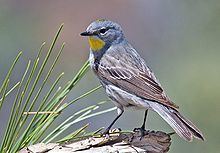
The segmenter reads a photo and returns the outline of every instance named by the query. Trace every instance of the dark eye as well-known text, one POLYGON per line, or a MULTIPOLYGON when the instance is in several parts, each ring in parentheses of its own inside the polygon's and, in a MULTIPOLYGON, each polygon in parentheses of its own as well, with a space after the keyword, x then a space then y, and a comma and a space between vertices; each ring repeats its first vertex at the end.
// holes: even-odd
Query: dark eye
POLYGON ((102 29, 101 28, 99 32, 101 33, 99 34, 103 34, 108 30, 104 28, 103 28, 102 29))

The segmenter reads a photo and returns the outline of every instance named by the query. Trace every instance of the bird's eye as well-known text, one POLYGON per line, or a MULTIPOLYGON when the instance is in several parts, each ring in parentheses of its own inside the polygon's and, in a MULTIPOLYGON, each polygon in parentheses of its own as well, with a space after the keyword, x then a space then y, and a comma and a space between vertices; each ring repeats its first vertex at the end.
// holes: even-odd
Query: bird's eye
POLYGON ((99 30, 100 34, 106 34, 104 33, 108 30, 105 28, 103 28, 99 30))

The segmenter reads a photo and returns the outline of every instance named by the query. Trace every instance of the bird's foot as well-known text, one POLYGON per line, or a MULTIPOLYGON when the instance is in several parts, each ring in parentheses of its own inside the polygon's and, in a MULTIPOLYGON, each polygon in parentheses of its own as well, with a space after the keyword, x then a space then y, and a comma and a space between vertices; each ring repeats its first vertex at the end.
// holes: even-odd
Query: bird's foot
POLYGON ((134 128, 134 130, 132 131, 136 132, 140 132, 140 140, 147 134, 145 133, 149 130, 147 130, 143 127, 139 127, 141 128, 134 128))
POLYGON ((107 128, 102 134, 101 132, 101 136, 103 136, 107 138, 109 138, 109 133, 110 129, 107 128))
POLYGON ((113 129, 111 130, 107 128, 101 135, 101 136, 105 136, 107 138, 111 137, 110 136, 110 135, 119 134, 121 130, 120 128, 113 129))

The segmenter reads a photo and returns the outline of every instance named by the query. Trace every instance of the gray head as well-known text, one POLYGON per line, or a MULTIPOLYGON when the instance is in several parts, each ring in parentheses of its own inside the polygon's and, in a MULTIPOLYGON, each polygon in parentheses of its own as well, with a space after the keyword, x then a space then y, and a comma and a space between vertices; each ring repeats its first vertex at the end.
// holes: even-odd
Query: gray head
POLYGON ((102 19, 100 20, 96 20, 91 23, 88 27, 85 32, 81 33, 82 36, 89 36, 90 40, 89 38, 90 47, 96 49, 101 47, 101 48, 107 45, 111 45, 115 43, 118 43, 123 40, 124 37, 121 26, 118 24, 114 22, 108 20, 102 19), (103 42, 104 46, 98 46, 94 47, 95 43, 96 45, 98 40, 100 44, 101 43, 103 42))

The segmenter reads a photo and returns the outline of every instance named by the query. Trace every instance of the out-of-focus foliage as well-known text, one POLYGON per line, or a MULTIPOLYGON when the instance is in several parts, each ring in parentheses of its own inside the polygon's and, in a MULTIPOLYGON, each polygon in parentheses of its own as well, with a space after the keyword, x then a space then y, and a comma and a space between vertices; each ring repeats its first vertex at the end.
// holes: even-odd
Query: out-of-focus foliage
MULTIPOLYGON (((186 143, 177 136, 173 136, 173 141, 170 152, 205 152, 210 152, 215 153, 219 152, 218 148, 220 144, 218 131, 220 128, 219 109, 220 110, 219 94, 220 86, 219 80, 220 76, 220 46, 219 42, 220 38, 220 4, 219 0, 182 1, 144 0, 137 1, 129 0, 121 0, 103 1, 99 0, 89 1, 85 0, 77 1, 67 0, 63 1, 55 0, 50 0, 46 1, 40 0, 36 1, 20 0, 1 0, 0 5, 0 68, 1 73, 0 78, 1 83, 10 65, 10 63, 20 49, 24 51, 25 56, 31 57, 37 52, 33 51, 42 43, 42 40, 48 41, 53 35, 60 23, 65 22, 65 28, 62 34, 63 41, 67 43, 65 51, 60 60, 62 64, 58 65, 59 70, 65 71, 67 81, 79 68, 88 57, 88 47, 87 40, 79 36, 79 33, 84 30, 91 21, 98 18, 108 18, 121 24, 127 38, 137 49, 153 70, 168 94, 180 107, 181 112, 195 123, 203 132, 206 138, 205 142, 194 141, 193 143, 186 143)), ((141 125, 143 115, 142 111, 129 111, 114 125, 123 129, 131 129, 141 125)), ((90 71, 81 85, 72 92, 67 98, 72 98, 98 84, 97 80, 90 71)), ((116 114, 116 112, 111 115, 107 114, 86 121, 76 126, 79 127, 88 122, 91 122, 91 131, 102 126, 107 126, 116 114)), ((171 129, 159 116, 151 112, 148 118, 147 127, 154 129, 159 129, 165 131, 171 131, 171 129)), ((100 90, 94 97, 77 105, 77 109, 94 104, 99 101, 106 99, 104 92, 100 90)), ((16 83, 24 71, 25 66, 17 67, 17 75, 12 75, 12 82, 11 86, 16 83)), ((6 121, 8 112, 4 111, 0 114, 1 123, 6 121)), ((76 107, 70 109, 62 116, 66 117, 70 113, 76 110, 76 107)), ((5 108, 12 104, 9 99, 8 104, 5 108)), ((111 102, 107 107, 113 106, 111 102)), ((0 129, 0 135, 4 134, 0 129)))
POLYGON ((54 59, 51 59, 51 55, 54 54, 54 49, 59 35, 63 27, 62 23, 44 58, 40 55, 44 51, 45 41, 41 46, 39 51, 33 62, 28 60, 25 70, 20 80, 10 88, 9 87, 11 76, 15 75, 14 72, 20 58, 22 54, 20 51, 13 61, 12 64, 0 86, 0 113, 2 110, 2 106, 7 105, 6 100, 14 98, 13 105, 8 109, 11 113, 5 114, 10 116, 7 121, 7 127, 0 126, 4 129, 4 136, 1 136, 0 151, 2 153, 10 152, 11 153, 16 153, 23 148, 32 144, 40 143, 41 142, 48 143, 56 141, 67 141, 81 137, 96 134, 97 130, 87 133, 87 130, 89 123, 78 129, 73 129, 74 132, 65 135, 64 132, 72 126, 86 119, 112 111, 116 109, 115 107, 96 112, 106 101, 101 101, 95 105, 91 105, 70 114, 67 119, 62 118, 60 114, 70 106, 74 107, 74 104, 83 98, 87 97, 94 92, 100 89, 101 85, 86 92, 81 94, 81 95, 70 101, 65 101, 65 99, 70 92, 80 81, 87 72, 89 65, 88 59, 86 62, 78 72, 64 87, 57 86, 64 74, 63 72, 57 77, 53 84, 49 84, 52 75, 56 65, 66 43, 63 43, 59 51, 54 59), (54 129, 50 128, 57 118, 61 118, 61 124, 54 129), (53 64, 49 65, 48 64, 49 59, 53 60, 53 64), (47 73, 45 77, 43 76, 43 72, 47 73), (46 85, 47 85, 48 90, 44 90, 46 85), (14 90, 17 94, 11 94, 14 90), (46 65, 50 68, 45 70, 46 65), (43 82, 39 81, 43 79, 43 82), (57 137, 63 137, 60 139, 57 137))

